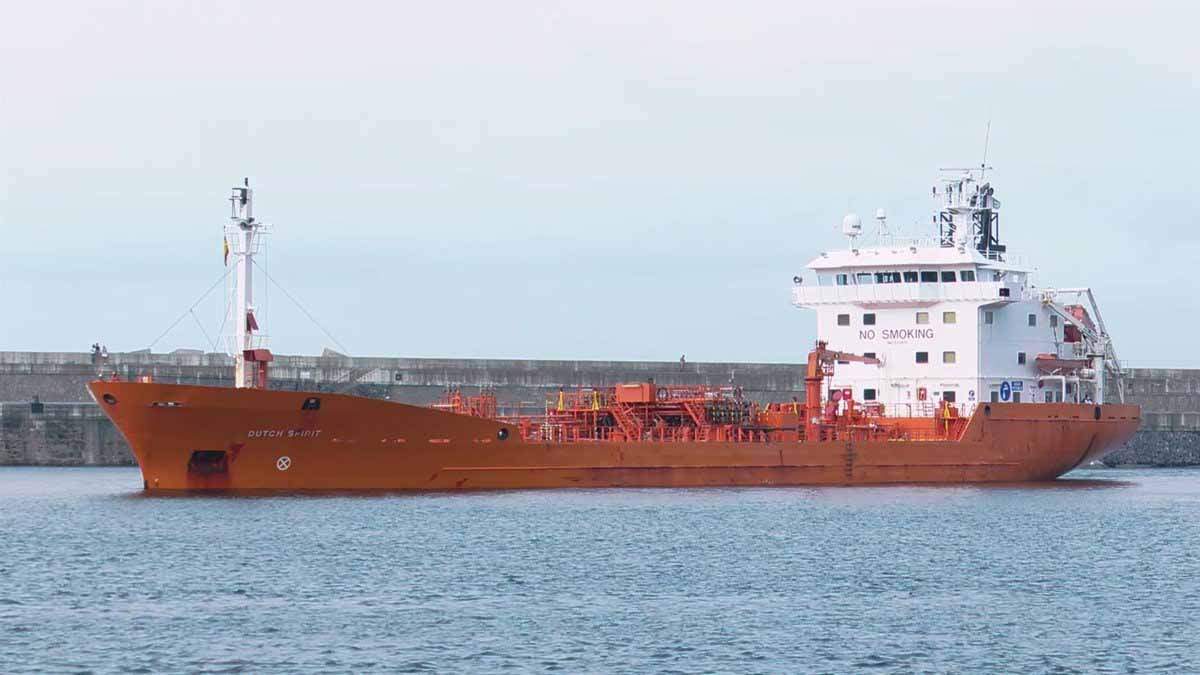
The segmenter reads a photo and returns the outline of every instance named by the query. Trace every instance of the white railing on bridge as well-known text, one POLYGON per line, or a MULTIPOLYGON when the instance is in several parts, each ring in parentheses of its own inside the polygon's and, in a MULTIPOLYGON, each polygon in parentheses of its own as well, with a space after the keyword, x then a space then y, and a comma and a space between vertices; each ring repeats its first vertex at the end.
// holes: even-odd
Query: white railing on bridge
POLYGON ((960 282, 952 284, 926 284, 908 283, 831 286, 819 286, 799 285, 793 286, 793 304, 800 306, 835 304, 862 304, 866 305, 912 303, 935 303, 945 301, 981 301, 1018 300, 1023 298, 1021 286, 999 282, 960 282))

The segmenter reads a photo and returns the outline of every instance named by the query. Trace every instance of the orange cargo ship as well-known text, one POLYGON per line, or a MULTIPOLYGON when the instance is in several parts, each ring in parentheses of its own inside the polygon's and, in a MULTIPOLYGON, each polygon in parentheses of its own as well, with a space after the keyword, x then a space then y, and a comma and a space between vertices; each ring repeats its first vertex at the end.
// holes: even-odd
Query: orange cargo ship
MULTIPOLYGON (((272 355, 258 341, 251 291, 251 268, 262 224, 253 218, 249 187, 234 188, 232 225, 227 229, 238 273, 234 301, 236 387, 224 388, 106 379, 88 384, 91 394, 129 442, 149 491, 228 490, 437 490, 584 487, 648 487, 1010 482, 1050 480, 1119 448, 1140 426, 1138 406, 1103 403, 1105 373, 1119 372, 1107 336, 1081 306, 1062 306, 1042 294, 1030 304, 1062 321, 1053 350, 1020 360, 1021 372, 1005 375, 986 402, 975 393, 990 386, 985 355, 977 356, 972 378, 960 378, 954 350, 943 351, 943 371, 926 372, 928 346, 904 341, 936 339, 932 329, 890 329, 886 353, 851 354, 819 342, 808 356, 804 401, 761 403, 745 399, 737 388, 659 386, 649 382, 557 393, 538 415, 503 416, 493 394, 470 396, 452 390, 442 403, 429 408, 347 395, 268 390, 267 367, 272 355), (1044 392, 1042 401, 1021 400, 1024 393, 1044 392), (905 399, 907 384, 914 385, 915 397, 905 399), (896 390, 881 400, 884 385, 896 390), (902 364, 913 353, 916 366, 902 364)), ((891 279, 892 271, 857 272, 856 282, 802 290, 839 292, 829 311, 867 307, 871 327, 928 307, 958 306, 942 314, 946 323, 966 306, 977 308, 981 326, 996 324, 985 312, 1018 312, 1024 320, 1026 293, 998 276, 981 289, 975 275, 1013 269, 991 253, 996 242, 985 233, 987 248, 955 238, 934 248, 953 248, 965 256, 946 263, 943 251, 911 267, 957 266, 954 288, 942 268, 935 288, 922 288, 919 274, 905 290, 906 264, 898 262, 894 285, 881 301, 874 279, 891 279)), ((797 305, 820 304, 825 296, 804 297, 797 278, 797 305)), ((858 331, 861 340, 874 339, 875 328, 858 331)))

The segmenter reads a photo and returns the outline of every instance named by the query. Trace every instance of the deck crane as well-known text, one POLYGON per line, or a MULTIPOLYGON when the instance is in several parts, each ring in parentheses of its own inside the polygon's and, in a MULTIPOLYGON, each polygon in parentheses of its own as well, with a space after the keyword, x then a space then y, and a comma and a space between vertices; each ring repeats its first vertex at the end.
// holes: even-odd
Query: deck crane
POLYGON ((833 374, 834 365, 838 362, 855 362, 878 366, 882 364, 878 358, 864 356, 828 349, 827 342, 818 340, 813 350, 809 352, 805 381, 805 430, 806 438, 813 439, 817 437, 822 419, 822 399, 821 392, 824 379, 833 374))

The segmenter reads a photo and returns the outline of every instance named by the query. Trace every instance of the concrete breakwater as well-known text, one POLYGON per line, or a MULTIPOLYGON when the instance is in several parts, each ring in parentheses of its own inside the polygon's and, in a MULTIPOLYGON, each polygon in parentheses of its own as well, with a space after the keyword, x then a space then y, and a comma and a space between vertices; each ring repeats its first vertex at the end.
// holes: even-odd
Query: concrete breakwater
MULTIPOLYGON (((733 384, 754 400, 803 399, 803 365, 781 364, 451 359, 353 358, 327 352, 320 356, 277 356, 270 369, 272 388, 349 393, 424 405, 435 401, 450 386, 493 388, 502 405, 540 411, 546 396, 561 388, 601 386, 651 379, 663 384, 719 386, 733 384)), ((131 464, 133 460, 124 440, 91 400, 84 386, 88 380, 114 373, 125 380, 148 374, 161 382, 229 386, 234 375, 231 360, 222 354, 181 351, 165 354, 141 352, 112 354, 104 358, 81 352, 0 352, 0 435, 0 464, 65 465, 131 464)), ((1111 456, 1112 463, 1160 465, 1200 465, 1200 370, 1130 369, 1126 375, 1127 400, 1143 405, 1144 427, 1125 449, 1111 456)))

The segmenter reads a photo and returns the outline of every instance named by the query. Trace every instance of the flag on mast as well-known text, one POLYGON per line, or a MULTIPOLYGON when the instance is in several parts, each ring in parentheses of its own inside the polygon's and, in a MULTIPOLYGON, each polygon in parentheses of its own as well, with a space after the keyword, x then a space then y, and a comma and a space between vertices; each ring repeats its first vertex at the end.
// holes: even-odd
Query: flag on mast
POLYGON ((224 263, 227 267, 228 262, 228 258, 230 249, 227 238, 223 238, 223 251, 224 263))

